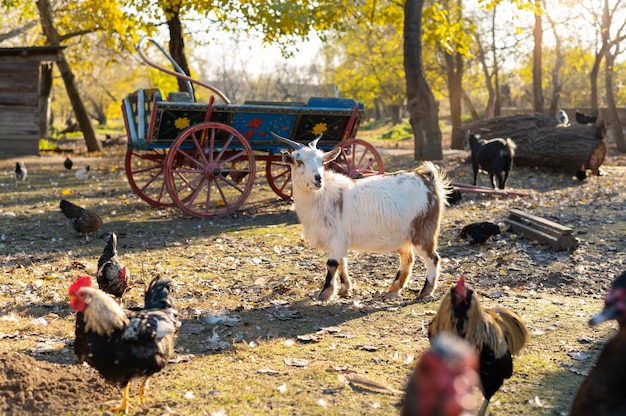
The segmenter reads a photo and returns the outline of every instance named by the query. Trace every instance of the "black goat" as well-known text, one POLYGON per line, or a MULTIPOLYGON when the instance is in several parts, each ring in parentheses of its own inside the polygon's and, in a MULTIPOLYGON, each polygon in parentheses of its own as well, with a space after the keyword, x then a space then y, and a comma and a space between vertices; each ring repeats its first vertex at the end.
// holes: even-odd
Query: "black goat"
POLYGON ((499 189, 504 189, 507 179, 513 163, 516 146, 512 139, 508 138, 497 138, 489 140, 479 140, 479 136, 468 131, 467 136, 467 143, 470 150, 473 168, 473 184, 477 185, 477 177, 479 169, 486 171, 490 176, 491 187, 495 189, 494 179, 494 175, 496 176, 499 189))
POLYGON ((575 111, 575 116, 577 123, 582 124, 595 124, 597 120, 597 117, 585 114, 578 111, 575 111))

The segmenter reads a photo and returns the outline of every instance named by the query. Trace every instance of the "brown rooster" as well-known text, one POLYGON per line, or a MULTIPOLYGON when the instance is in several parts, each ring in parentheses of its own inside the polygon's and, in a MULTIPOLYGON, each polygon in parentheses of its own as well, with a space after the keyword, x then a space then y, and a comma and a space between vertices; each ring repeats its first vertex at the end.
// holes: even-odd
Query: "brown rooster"
POLYGON ((512 355, 516 355, 524 348, 529 338, 528 330, 519 315, 508 309, 499 307, 484 309, 475 295, 473 290, 465 285, 465 279, 463 275, 444 297, 437 312, 429 326, 428 332, 430 339, 442 331, 448 331, 461 337, 476 347, 479 353, 481 389, 485 398, 478 415, 484 415, 490 399, 499 389, 502 385, 504 380, 512 376, 513 366, 512 355))
POLYGON ((410 380, 406 390, 406 396, 401 416, 457 416, 473 410, 476 404, 473 394, 473 389, 479 384, 478 367, 478 355, 474 347, 459 337, 446 332, 442 332, 431 339, 431 346, 422 356, 410 380))
POLYGON ((626 271, 613 281, 610 289, 605 298, 605 306, 600 313, 591 318, 589 325, 596 325, 605 321, 614 319, 618 321, 619 327, 617 334, 606 344, 601 353, 595 366, 580 387, 573 402, 570 416, 610 416, 626 414, 626 397, 624 393, 626 387, 626 271))
POLYGON ((63 213, 70 221, 74 229, 88 240, 88 235, 100 229, 103 224, 103 222, 100 216, 94 212, 76 205, 66 200, 61 200, 60 204, 60 208, 63 213))
POLYGON ((117 236, 114 232, 110 234, 109 239, 98 262, 98 268, 96 276, 99 288, 105 292, 114 296, 120 300, 128 287, 130 275, 128 269, 118 256, 117 247, 117 236))
POLYGON ((124 388, 121 406, 110 409, 127 412, 129 408, 128 397, 131 380, 136 377, 145 377, 139 391, 140 404, 145 404, 149 378, 164 368, 174 353, 174 345, 181 323, 169 294, 170 281, 157 278, 152 280, 146 292, 144 309, 135 311, 125 310, 108 295, 98 289, 91 287, 91 277, 81 275, 70 287, 68 291, 71 308, 77 312, 76 321, 74 349, 79 362, 86 362, 96 369, 107 382, 124 388))

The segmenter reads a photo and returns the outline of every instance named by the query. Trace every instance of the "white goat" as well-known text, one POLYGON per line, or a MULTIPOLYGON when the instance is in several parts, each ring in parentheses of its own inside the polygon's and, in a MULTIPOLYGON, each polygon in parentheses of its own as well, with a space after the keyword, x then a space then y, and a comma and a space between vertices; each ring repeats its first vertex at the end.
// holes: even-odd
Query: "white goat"
POLYGON ((351 294, 352 285, 348 272, 346 255, 348 250, 382 252, 397 251, 400 257, 400 265, 394 281, 388 290, 387 297, 397 297, 410 278, 414 261, 414 251, 420 255, 427 267, 427 278, 419 298, 429 295, 436 289, 439 275, 439 256, 436 251, 441 218, 446 204, 446 187, 450 185, 446 178, 431 162, 427 162, 415 172, 401 172, 372 176, 356 180, 324 168, 324 163, 331 161, 339 155, 341 148, 335 148, 326 153, 315 147, 321 136, 306 146, 272 133, 275 138, 294 147, 294 152, 283 152, 281 160, 290 165, 295 210, 304 229, 304 235, 315 248, 328 251, 327 270, 325 284, 318 297, 322 300, 329 300, 335 293, 335 276, 338 272, 341 282, 338 295, 345 297, 351 294))

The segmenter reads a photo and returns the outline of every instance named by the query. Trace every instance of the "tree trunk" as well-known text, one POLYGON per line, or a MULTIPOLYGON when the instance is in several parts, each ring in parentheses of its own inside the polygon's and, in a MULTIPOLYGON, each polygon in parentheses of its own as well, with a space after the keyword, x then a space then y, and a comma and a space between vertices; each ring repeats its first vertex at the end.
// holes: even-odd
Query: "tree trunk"
MULTIPOLYGON (((181 68, 186 75, 190 75, 190 71, 184 49, 183 29, 180 18, 180 11, 173 6, 168 2, 169 5, 165 7, 164 11, 166 16, 169 16, 167 22, 170 36, 169 53, 181 68)), ((177 78, 179 89, 179 91, 187 92, 187 85, 184 80, 177 78)))
MULTIPOLYGON (((487 51, 483 47, 479 34, 476 33, 477 42, 476 42, 479 49, 478 54, 485 80, 485 85, 488 92, 488 100, 482 117, 486 119, 493 118, 495 115, 496 93, 494 89, 492 81, 493 79, 493 73, 489 71, 489 67, 487 61, 487 51)), ((495 20, 495 10, 497 6, 494 6, 492 24, 495 20)), ((492 26, 492 32, 496 29, 492 26)))
MULTIPOLYGON (((445 53, 446 68, 449 97, 450 111, 452 130, 461 126, 461 112, 462 90, 463 62, 462 56, 458 53, 451 54, 449 53, 445 53)), ((465 144, 463 139, 460 141, 451 141, 451 149, 464 149, 465 144)))
POLYGON ((456 133, 464 136, 468 130, 481 134, 481 139, 502 138, 511 138, 517 146, 514 159, 515 164, 520 165, 535 166, 541 168, 561 168, 569 172, 575 172, 583 161, 588 168, 596 171, 604 161, 606 153, 606 146, 603 140, 606 134, 606 127, 603 122, 592 125, 573 124, 568 127, 558 127, 555 118, 546 115, 535 114, 531 115, 519 115, 502 117, 465 124, 456 133))
POLYGON ((560 77, 560 71, 564 60, 561 47, 561 38, 556 27, 556 23, 547 12, 546 4, 546 0, 543 0, 542 3, 546 18, 550 24, 551 30, 555 39, 555 50, 556 56, 555 65, 552 70, 552 80, 553 88, 548 114, 553 117, 556 116, 559 105, 560 94, 561 90, 560 77))
POLYGON ((52 78, 53 67, 53 63, 43 63, 40 67, 40 75, 38 107, 39 119, 39 133, 42 138, 49 138, 50 112, 50 102, 51 100, 50 95, 53 83, 53 76, 52 78))
MULTIPOLYGON (((544 97, 543 99, 542 80, 542 38, 543 34, 542 21, 542 17, 537 9, 535 13, 535 23, 533 33, 534 44, 533 55, 533 63, 532 67, 533 79, 533 104, 534 112, 539 113, 543 113, 544 109, 543 105, 544 97)), ((535 7, 539 8, 539 4, 535 4, 535 7)))
POLYGON ((600 31, 600 36, 602 40, 602 44, 600 50, 595 55, 595 59, 589 74, 591 86, 591 101, 590 105, 591 109, 591 115, 595 116, 599 116, 598 80, 601 62, 607 53, 609 48, 609 37, 611 21, 611 16, 609 12, 608 2, 605 0, 603 10, 600 31))
POLYGON ((494 116, 500 116, 501 112, 500 88, 499 83, 499 67, 496 44, 497 44, 496 33, 495 29, 496 25, 496 8, 494 5, 493 9, 492 20, 492 29, 491 33, 492 37, 492 43, 491 47, 493 64, 494 95, 493 108, 493 112, 494 116))
POLYGON ((609 52, 605 56, 605 84, 609 130, 616 143, 617 149, 622 153, 626 153, 626 139, 625 139, 615 101, 613 79, 614 67, 614 63, 616 55, 609 52))
POLYGON ((424 76, 422 57, 422 36, 421 19, 424 0, 406 0, 404 20, 404 66, 406 78, 407 107, 410 118, 410 123, 414 131, 415 144, 414 155, 414 160, 439 160, 443 158, 441 131, 438 122, 438 107, 433 94, 424 76))
POLYGON ((473 121, 476 121, 480 119, 480 116, 477 111, 471 99, 465 90, 466 89, 462 89, 462 96, 463 102, 466 107, 467 111, 469 111, 471 115, 473 121))
MULTIPOLYGON (((57 63, 60 73, 65 85, 67 94, 85 140, 88 152, 102 151, 100 143, 97 139, 86 109, 75 82, 75 78, 67 61, 63 52, 60 52, 61 58, 57 63)), ((51 7, 49 0, 37 0, 37 5, 39 12, 43 31, 47 45, 54 46, 60 46, 60 36, 54 25, 51 7)))
POLYGON ((388 110, 390 113, 391 121, 394 126, 399 124, 402 122, 401 113, 402 106, 393 104, 388 106, 388 110))

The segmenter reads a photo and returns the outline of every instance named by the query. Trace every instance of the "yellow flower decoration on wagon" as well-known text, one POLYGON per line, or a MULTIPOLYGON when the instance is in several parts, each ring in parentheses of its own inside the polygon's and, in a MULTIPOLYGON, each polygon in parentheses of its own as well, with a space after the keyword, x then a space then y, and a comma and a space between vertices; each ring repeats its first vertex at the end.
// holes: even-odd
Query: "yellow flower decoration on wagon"
POLYGON ((175 127, 180 130, 182 130, 188 128, 190 125, 190 120, 186 117, 180 117, 182 118, 177 118, 174 122, 175 127))
POLYGON ((312 132, 316 136, 323 133, 328 130, 328 128, 326 123, 318 123, 313 127, 312 132))

